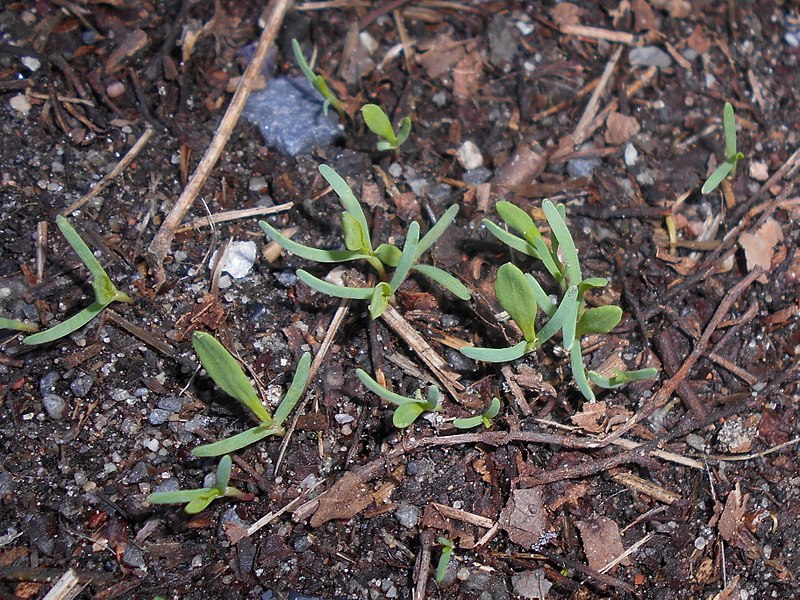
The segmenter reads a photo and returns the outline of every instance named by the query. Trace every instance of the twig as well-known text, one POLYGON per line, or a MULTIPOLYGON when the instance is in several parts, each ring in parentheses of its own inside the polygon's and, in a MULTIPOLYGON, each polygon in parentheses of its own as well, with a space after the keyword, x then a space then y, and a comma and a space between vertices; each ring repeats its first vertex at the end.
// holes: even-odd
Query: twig
POLYGON ((560 27, 560 31, 565 34, 604 40, 611 42, 619 43, 628 45, 632 45, 635 41, 635 36, 630 33, 605 29, 595 27, 565 24, 560 27))
POLYGON ((147 253, 147 259, 154 276, 155 289, 160 289, 166 278, 163 266, 163 262, 169 252, 176 230, 188 209, 194 202, 220 156, 237 122, 252 88, 260 72, 268 50, 272 46, 292 0, 272 0, 270 16, 266 26, 263 31, 254 55, 241 79, 228 108, 210 144, 190 180, 150 244, 147 253))
POLYGON ((412 598, 414 600, 425 600, 427 583, 431 559, 431 546, 433 542, 433 532, 429 529, 424 529, 420 535, 420 542, 421 548, 414 569, 414 575, 415 585, 412 598))
POLYGON ((147 144, 154 133, 154 129, 148 125, 144 132, 137 141, 117 164, 111 172, 106 175, 103 179, 86 194, 74 202, 66 209, 62 211, 62 215, 67 216, 80 208, 108 187, 130 164, 147 144))
POLYGON ((70 568, 60 577, 56 583, 45 596, 43 600, 72 600, 82 591, 78 588, 80 584, 79 579, 74 570, 70 568))

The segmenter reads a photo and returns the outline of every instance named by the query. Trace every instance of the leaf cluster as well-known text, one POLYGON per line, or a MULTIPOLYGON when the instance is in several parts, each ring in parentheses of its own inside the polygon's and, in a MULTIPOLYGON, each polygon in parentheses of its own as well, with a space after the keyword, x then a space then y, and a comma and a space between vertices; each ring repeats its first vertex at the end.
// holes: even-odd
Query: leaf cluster
POLYGON ((391 122, 386 114, 381 107, 375 104, 366 104, 361 109, 362 115, 367 126, 370 130, 380 138, 376 146, 377 150, 382 151, 393 150, 397 153, 401 145, 405 142, 409 135, 411 130, 411 119, 407 116, 403 118, 396 133, 391 122))
POLYGON ((744 154, 737 151, 736 127, 734 111, 732 105, 726 101, 723 112, 723 130, 725 142, 725 146, 726 160, 714 170, 705 182, 701 189, 702 194, 708 194, 715 190, 722 182, 724 179, 735 172, 735 168, 737 163, 744 158, 744 154))
POLYGON ((316 291, 335 297, 370 301, 370 315, 372 319, 377 319, 394 299, 395 293, 412 270, 433 280, 458 297, 465 300, 471 297, 469 290, 455 277, 443 270, 430 265, 418 264, 420 257, 438 240, 455 218, 458 211, 458 205, 451 206, 431 229, 421 239, 418 223, 412 222, 408 229, 402 251, 392 244, 382 243, 377 248, 373 248, 366 217, 358 200, 352 190, 342 177, 328 165, 321 165, 319 170, 338 196, 344 211, 341 215, 345 249, 329 250, 310 247, 291 240, 265 221, 259 221, 259 225, 275 242, 288 251, 303 258, 322 263, 338 263, 355 260, 365 260, 375 269, 381 281, 372 287, 355 287, 333 284, 316 277, 301 268, 297 272, 298 278, 316 291), (387 268, 395 269, 390 278, 387 274, 387 268))
POLYGON ((500 410, 501 404, 499 398, 494 397, 486 411, 481 414, 472 417, 460 418, 455 419, 453 422, 454 427, 461 429, 469 429, 477 426, 482 425, 487 429, 491 427, 493 419, 496 417, 500 410))
POLYGON ((356 374, 362 383, 373 393, 397 406, 393 415, 393 425, 400 429, 407 427, 413 423, 423 412, 439 412, 443 409, 440 404, 440 389, 435 385, 430 386, 424 400, 420 389, 416 390, 414 398, 402 396, 383 387, 362 369, 356 369, 356 374))

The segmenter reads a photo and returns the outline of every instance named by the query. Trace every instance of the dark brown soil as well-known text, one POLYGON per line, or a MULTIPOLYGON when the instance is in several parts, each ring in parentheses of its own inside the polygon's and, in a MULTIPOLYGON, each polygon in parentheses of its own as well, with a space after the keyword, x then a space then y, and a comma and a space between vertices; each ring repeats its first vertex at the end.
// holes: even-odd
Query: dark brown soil
POLYGON ((24 1, 0 8, 0 315, 52 327, 92 301, 88 275, 55 226, 54 219, 108 173, 150 126, 155 135, 109 187, 69 216, 118 286, 136 298, 133 305, 116 304, 84 329, 47 346, 25 347, 22 336, 3 331, 0 374, 0 597, 41 599, 70 567, 82 582, 78 598, 115 598, 786 598, 797 597, 800 475, 796 461, 800 334, 797 173, 800 16, 791 3, 654 0, 561 3, 392 1, 336 9, 338 2, 298 3, 284 21, 268 75, 298 74, 289 40, 319 49, 318 66, 346 104, 345 140, 293 159, 265 146, 256 127, 241 120, 185 221, 221 212, 291 202, 292 209, 267 217, 278 228, 298 227, 297 240, 320 248, 340 245, 339 203, 316 170, 329 163, 367 200, 375 238, 402 240, 412 219, 425 229, 454 202, 461 213, 430 259, 475 290, 472 302, 462 302, 420 278, 401 287, 396 308, 460 377, 464 392, 444 398, 444 412, 399 431, 391 425, 392 408, 361 387, 354 369, 380 372, 395 390, 410 393, 434 380, 419 355, 381 320, 370 322, 365 303, 353 302, 311 384, 284 453, 274 437, 236 454, 232 484, 254 495, 249 503, 221 499, 196 516, 146 503, 148 494, 173 479, 183 488, 201 487, 217 462, 190 454, 195 446, 248 428, 248 415, 196 370, 190 333, 211 331, 240 357, 271 397, 284 392, 302 351, 318 352, 340 302, 312 292, 293 276, 301 266, 323 277, 327 270, 295 256, 266 257, 267 241, 253 217, 178 232, 165 265, 167 283, 157 290, 146 249, 207 149, 258 36, 262 5, 251 1, 24 1), (507 260, 536 268, 498 243, 480 225, 499 199, 511 200, 540 219, 544 197, 564 203, 586 273, 611 280, 591 301, 622 305, 625 318, 611 334, 587 338, 584 350, 588 365, 658 366, 660 377, 599 394, 592 406, 575 389, 563 351, 552 343, 503 370, 464 359, 455 349, 466 343, 494 346, 518 342, 519 333, 497 323, 493 272, 507 260), (414 129, 398 155, 377 152, 357 110, 365 101, 381 104, 395 122, 410 114, 414 129), (729 187, 702 196, 701 183, 725 156, 720 117, 726 100, 735 107, 742 160, 729 187), (259 252, 253 269, 241 280, 212 274, 208 258, 230 241, 255 241, 259 252), (503 406, 491 429, 456 438, 451 418, 479 413, 496 394, 503 406), (443 536, 456 546, 443 582, 433 581, 443 536), (477 145, 483 165, 468 171, 459 153, 466 141, 477 145), (623 427, 628 446, 598 442, 623 427), (269 522, 248 536, 246 528, 272 512, 269 522), (600 570, 627 549, 621 564, 600 570))

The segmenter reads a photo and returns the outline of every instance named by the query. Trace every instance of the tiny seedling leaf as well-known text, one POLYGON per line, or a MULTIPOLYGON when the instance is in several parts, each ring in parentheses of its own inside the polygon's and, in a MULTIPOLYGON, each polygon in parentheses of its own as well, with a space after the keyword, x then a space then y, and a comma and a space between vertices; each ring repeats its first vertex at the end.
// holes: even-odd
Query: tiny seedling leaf
POLYGON ((394 426, 400 430, 409 426, 427 409, 424 405, 415 402, 401 405, 397 407, 394 412, 392 421, 394 426))
POLYGON ((470 417, 458 418, 453 421, 453 426, 459 429, 469 429, 477 426, 483 423, 483 419, 481 415, 470 417))
POLYGON ((360 108, 366 124, 370 130, 388 143, 390 149, 396 149, 399 145, 398 138, 388 117, 384 111, 377 105, 373 104, 367 104, 360 108))
POLYGON ((361 227, 358 221, 349 213, 346 212, 341 214, 343 229, 343 234, 346 248, 350 251, 357 252, 369 252, 372 250, 365 247, 365 241, 361 227))
POLYGON ((228 454, 244 448, 272 435, 283 435, 284 431, 282 427, 278 427, 268 424, 262 424, 230 437, 210 444, 207 444, 196 447, 192 450, 192 454, 197 457, 207 457, 218 456, 228 454))
POLYGON ((622 309, 614 305, 607 305, 586 310, 581 317, 578 323, 576 334, 579 337, 591 333, 604 334, 608 333, 620 322, 622 315, 622 309))
POLYGON ((583 361, 581 345, 579 339, 575 339, 569 349, 570 355, 570 360, 573 378, 578 388, 586 399, 591 402, 595 402, 595 396, 588 382, 583 361))
POLYGON ((379 318, 385 311, 388 306, 390 297, 392 293, 390 285, 385 282, 380 282, 373 288, 373 292, 369 307, 370 317, 373 320, 379 318))
POLYGON ((557 306, 550 297, 544 290, 536 279, 530 274, 526 274, 526 278, 531 287, 533 293, 536 299, 538 307, 542 309, 548 317, 552 317, 557 309, 557 306))
POLYGON ((222 495, 220 491, 215 488, 210 488, 202 494, 198 496, 191 501, 184 507, 184 511, 188 514, 196 514, 208 507, 208 506, 213 500, 222 495))
POLYGON ((510 202, 506 201, 500 201, 496 203, 495 208, 498 214, 507 225, 522 235, 525 240, 532 244, 534 239, 542 237, 533 220, 527 212, 510 202))
POLYGON ((281 427, 288 416, 294 408, 305 389, 308 382, 311 360, 311 353, 305 352, 301 357, 296 368, 294 376, 289 388, 281 402, 275 411, 273 418, 273 423, 275 427, 281 427))
POLYGON ((215 488, 222 494, 224 494, 230 480, 232 468, 232 458, 227 454, 221 458, 217 468, 215 479, 215 488))
MULTIPOLYGON (((573 336, 577 318, 577 312, 579 305, 577 298, 577 286, 572 286, 567 292, 553 315, 550 319, 540 330, 538 334, 538 343, 542 344, 547 341, 559 331, 564 329, 567 325, 568 321, 572 318, 573 336)), ((569 349, 569 345, 565 338, 564 343, 564 347, 569 349)))
POLYGON ((417 245, 418 246, 420 229, 418 223, 414 221, 409 226, 400 260, 389 283, 391 294, 394 294, 402 283, 407 277, 410 270, 415 261, 417 245))
POLYGON ((567 281, 568 285, 576 285, 582 281, 580 266, 576 248, 572 236, 567 227, 564 219, 561 213, 553 204, 550 200, 545 200, 542 205, 547 221, 551 228, 553 235, 562 251, 565 261, 567 281))
POLYGON ((9 330, 27 332, 34 332, 38 330, 36 326, 19 320, 0 317, 0 330, 9 330))
POLYGON ((540 258, 538 253, 534 247, 527 241, 507 231, 498 225, 488 219, 484 219, 483 224, 491 234, 495 236, 501 242, 518 251, 535 258, 540 258))
POLYGON ((362 233, 367 247, 372 248, 367 221, 361 206, 352 190, 346 182, 334 169, 324 164, 319 166, 319 171, 329 184, 340 199, 340 202, 346 212, 353 216, 359 223, 362 229, 362 233))
POLYGON ((716 189, 726 177, 730 174, 734 167, 734 163, 726 161, 718 166, 707 179, 701 189, 701 193, 705 195, 710 193, 716 189))
POLYGON ((267 235, 284 249, 291 253, 306 259, 322 263, 332 263, 343 262, 368 258, 365 254, 348 250, 327 250, 314 248, 306 246, 295 241, 282 234, 270 224, 262 220, 258 224, 267 235))
POLYGON ((204 332, 196 331, 193 335, 193 347, 203 367, 215 383, 224 391, 237 400, 253 413, 262 423, 268 425, 272 423, 272 419, 269 413, 260 400, 256 391, 243 371, 239 363, 227 350, 224 346, 211 335, 204 332))
POLYGON ((420 273, 437 283, 452 293, 461 300, 469 300, 471 297, 471 293, 465 285, 455 277, 446 271, 430 265, 413 265, 412 270, 420 273))
POLYGON ((23 343, 27 345, 35 345, 50 342, 62 338, 79 329, 88 323, 98 315, 107 305, 95 302, 70 318, 44 331, 25 337, 23 343))
POLYGON ((383 387, 362 369, 356 369, 356 375, 365 387, 383 399, 398 405, 401 405, 418 402, 415 399, 402 396, 383 387))
POLYGON ((302 269, 298 269, 296 273, 297 277, 304 283, 316 291, 335 297, 362 300, 366 300, 371 298, 373 294, 374 288, 363 288, 342 286, 330 283, 314 276, 302 269))
POLYGON ((200 488, 189 490, 180 490, 165 492, 152 492, 145 500, 151 504, 176 504, 189 502, 211 490, 213 488, 200 488))
POLYGON ((392 244, 382 243, 374 250, 374 255, 385 265, 393 268, 397 267, 401 257, 402 251, 392 244))
POLYGON ((726 101, 723 111, 723 127, 726 151, 726 160, 732 163, 736 161, 737 151, 736 126, 734 110, 731 104, 726 101))
POLYGON ((498 270, 495 282, 495 287, 497 298, 500 304, 520 328, 526 341, 530 343, 536 341, 535 324, 537 309, 537 304, 535 295, 527 279, 522 271, 511 263, 505 263, 498 270))
POLYGON ((448 565, 451 559, 454 548, 454 543, 450 540, 441 536, 437 541, 443 546, 437 566, 435 580, 437 583, 441 583, 444 579, 448 565))
POLYGON ((527 341, 524 340, 515 345, 507 348, 496 349, 466 346, 461 348, 460 352, 464 355, 473 360, 494 363, 501 363, 510 362, 520 358, 526 354, 529 349, 527 341))
POLYGON ((627 383, 649 379, 658 376, 658 370, 654 368, 647 368, 643 369, 628 371, 622 371, 618 369, 614 369, 614 373, 612 377, 607 377, 596 371, 588 371, 589 378, 599 387, 607 389, 613 389, 621 386, 627 383))
POLYGON ((499 413, 501 407, 500 398, 494 397, 491 402, 489 406, 482 416, 484 419, 488 419, 490 423, 499 413))
POLYGON ((399 148, 407 139, 409 135, 411 130, 412 122, 410 117, 407 116, 402 119, 399 129, 397 133, 397 147, 399 148))

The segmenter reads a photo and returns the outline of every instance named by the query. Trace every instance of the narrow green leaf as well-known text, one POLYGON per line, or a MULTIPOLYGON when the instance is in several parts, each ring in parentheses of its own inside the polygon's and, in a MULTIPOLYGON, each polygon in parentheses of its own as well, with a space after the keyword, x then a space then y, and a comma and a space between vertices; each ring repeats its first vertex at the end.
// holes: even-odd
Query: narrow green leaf
POLYGON ((415 258, 418 259, 441 237, 456 217, 459 211, 459 206, 454 204, 447 209, 434 225, 418 242, 415 258))
POLYGON ((225 392, 237 400, 248 409, 264 424, 270 424, 272 420, 269 413, 260 400, 258 394, 243 371, 238 361, 229 353, 225 347, 210 334, 195 330, 192 341, 194 349, 203 367, 215 383, 225 392))
POLYGON ((525 240, 507 231, 498 225, 488 219, 484 219, 483 224, 491 234, 495 236, 498 240, 512 248, 522 253, 536 258, 540 258, 539 254, 531 244, 525 240))
POLYGON ((68 319, 44 331, 28 336, 22 340, 25 345, 36 345, 53 341, 66 336, 81 328, 95 318, 107 305, 96 302, 82 310, 68 319))
MULTIPOLYGON (((555 312, 548 322, 540 330, 538 334, 538 342, 540 345, 544 343, 565 327, 567 320, 571 318, 575 321, 577 311, 579 304, 577 300, 577 288, 574 287, 569 289, 574 291, 574 295, 570 297, 569 293, 565 294, 555 312)), ((565 342, 565 348, 569 347, 565 342)))
POLYGON ((496 211, 503 221, 510 227, 518 232, 527 241, 533 245, 533 240, 542 237, 531 216, 525 211, 512 203, 507 201, 498 201, 495 206, 496 211))
POLYGON ((440 410, 439 402, 440 398, 440 391, 437 385, 430 385, 427 392, 427 401, 425 405, 426 410, 434 411, 436 410, 440 410))
POLYGON ((573 342, 576 338, 576 333, 580 303, 578 300, 578 291, 577 286, 570 286, 561 303, 567 303, 567 308, 562 329, 563 343, 564 347, 568 348, 572 346, 573 342))
POLYGON ((446 575, 446 571, 452 556, 454 545, 452 541, 448 539, 440 537, 437 541, 444 546, 443 547, 437 566, 435 578, 437 583, 441 583, 446 575))
POLYGON ((477 426, 482 424, 483 420, 482 415, 477 416, 462 418, 458 418, 453 421, 453 426, 459 429, 469 429, 477 426))
POLYGON ((191 501, 184 507, 184 511, 188 514, 196 514, 207 508, 212 501, 221 495, 219 491, 213 488, 203 495, 198 497, 191 501))
POLYGON ((281 233, 270 224, 262 220, 258 224, 266 234, 273 240, 283 248, 291 253, 306 259, 322 263, 333 263, 344 262, 359 259, 365 259, 367 256, 359 252, 355 252, 348 250, 326 250, 309 247, 294 241, 281 233))
POLYGON ((417 402, 412 398, 404 397, 383 387, 362 369, 356 369, 356 374, 364 386, 383 399, 398 405, 403 405, 417 402))
POLYGON ((90 249, 66 218, 59 214, 56 218, 56 223, 59 229, 73 249, 90 272, 95 282, 101 279, 108 279, 108 276, 103 268, 90 249))
POLYGON ((465 285, 455 277, 449 273, 439 268, 429 265, 413 265, 412 270, 418 272, 432 280, 440 285, 460 299, 468 301, 471 297, 471 293, 465 285))
POLYGON ((374 133, 389 143, 394 148, 398 148, 398 138, 388 117, 384 111, 377 105, 373 104, 366 104, 361 109, 362 115, 368 128, 374 133))
POLYGON ((352 190, 346 182, 334 169, 324 164, 319 166, 319 171, 329 184, 340 199, 340 202, 346 212, 350 214, 358 221, 361 226, 366 246, 371 249, 372 245, 369 233, 369 229, 364 212, 360 204, 352 190))
POLYGON ((313 289, 317 291, 334 297, 365 300, 372 298, 374 288, 360 288, 335 285, 318 278, 312 275, 303 269, 298 269, 296 274, 301 281, 313 289))
POLYGON ((606 389, 612 389, 620 387, 627 383, 649 379, 658 375, 658 370, 653 368, 644 368, 646 369, 635 370, 625 372, 615 368, 613 377, 607 377, 596 371, 588 371, 589 378, 599 387, 606 389))
POLYGON ((570 286, 579 284, 582 279, 580 266, 577 251, 572 236, 567 227, 563 217, 550 200, 546 200, 542 203, 542 207, 553 234, 559 245, 562 250, 565 261, 567 281, 570 286))
POLYGON ((215 476, 215 487, 223 496, 230 480, 232 468, 232 460, 230 456, 226 454, 220 459, 215 476))
POLYGON ((10 330, 26 332, 35 332, 39 329, 36 325, 30 324, 19 320, 0 317, 0 330, 7 329, 5 330, 10 330))
POLYGON ((296 368, 294 376, 289 388, 286 394, 273 415, 273 422, 275 427, 280 427, 294 408, 305 389, 308 382, 311 360, 311 353, 305 352, 301 357, 296 368))
POLYGON ((586 376, 585 367, 583 363, 582 351, 579 339, 575 339, 569 349, 570 355, 570 362, 574 380, 578 388, 586 399, 591 402, 595 401, 595 396, 590 386, 586 376))
POLYGON ((272 435, 283 435, 283 428, 277 427, 273 425, 262 424, 230 437, 216 442, 195 447, 192 451, 192 455, 199 457, 210 457, 219 456, 231 453, 246 447, 272 435))
POLYGON ((381 244, 375 249, 374 254, 383 264, 389 267, 396 268, 402 255, 402 251, 392 244, 384 243, 381 244))
POLYGON ((535 324, 537 305, 535 295, 524 274, 520 269, 511 263, 505 263, 498 270, 495 282, 495 289, 498 301, 502 307, 510 316, 520 328, 526 341, 530 343, 536 341, 535 324))
POLYGON ((499 398, 495 397, 491 401, 490 405, 482 416, 490 421, 499 414, 500 409, 501 405, 499 398))
POLYGON ((176 504, 189 502, 206 493, 212 488, 199 488, 201 489, 184 490, 180 490, 165 492, 153 492, 146 498, 146 502, 153 504, 176 504))
POLYGON ((717 167, 708 178, 701 189, 701 193, 705 195, 710 193, 716 189, 726 177, 730 174, 734 167, 734 163, 728 162, 724 162, 717 167))
POLYGON ((304 56, 301 48, 297 40, 293 38, 292 43, 293 52, 295 60, 303 73, 310 83, 315 84, 316 75, 310 67, 304 56))
POLYGON ((410 270, 416 259, 416 251, 419 240, 420 227, 418 223, 414 221, 410 225, 407 232, 400 260, 389 282, 389 286, 392 294, 394 294, 402 283, 407 277, 410 270))
POLYGON ((357 219, 347 212, 341 214, 344 238, 346 248, 351 251, 367 253, 372 250, 366 247, 366 241, 364 238, 362 229, 357 219))
POLYGON ((723 127, 726 151, 726 160, 730 162, 735 162, 735 158, 737 154, 736 123, 735 120, 734 110, 731 104, 726 102, 724 106, 723 115, 723 127))
POLYGON ((558 307, 544 290, 536 279, 530 274, 526 273, 526 278, 536 299, 538 307, 542 309, 548 317, 552 317, 558 307))
POLYGON ((613 305, 607 305, 586 310, 580 318, 576 331, 576 336, 579 338, 585 335, 594 333, 603 334, 609 333, 620 321, 623 313, 620 307, 613 305))
POLYGON ((374 320, 380 317, 385 311, 388 306, 390 297, 392 292, 390 286, 385 282, 380 282, 373 288, 373 292, 369 308, 370 318, 374 320))
POLYGON ((460 349, 461 353, 471 359, 479 361, 494 363, 502 363, 514 361, 525 355, 528 351, 528 343, 524 340, 511 347, 498 349, 474 347, 464 347, 460 349))
POLYGON ((413 403, 403 404, 395 409, 393 416, 393 425, 397 428, 402 429, 411 425, 425 410, 424 406, 415 402, 413 403))
POLYGON ((409 135, 411 130, 412 124, 411 118, 407 116, 402 119, 399 129, 397 133, 397 147, 399 148, 405 142, 409 135))

